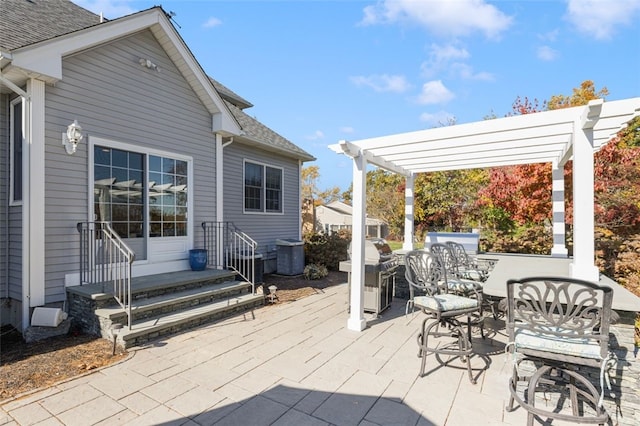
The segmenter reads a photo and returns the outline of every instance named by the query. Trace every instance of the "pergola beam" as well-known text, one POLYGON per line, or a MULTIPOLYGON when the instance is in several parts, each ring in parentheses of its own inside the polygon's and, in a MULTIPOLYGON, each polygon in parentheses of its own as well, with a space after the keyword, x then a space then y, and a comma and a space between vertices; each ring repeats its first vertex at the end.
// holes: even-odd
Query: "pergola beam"
POLYGON ((329 145, 330 149, 337 153, 343 153, 348 156, 355 159, 361 155, 363 155, 367 161, 368 164, 371 164, 381 168, 403 176, 410 176, 411 172, 401 167, 386 159, 379 157, 364 149, 348 141, 342 140, 337 144, 329 145))

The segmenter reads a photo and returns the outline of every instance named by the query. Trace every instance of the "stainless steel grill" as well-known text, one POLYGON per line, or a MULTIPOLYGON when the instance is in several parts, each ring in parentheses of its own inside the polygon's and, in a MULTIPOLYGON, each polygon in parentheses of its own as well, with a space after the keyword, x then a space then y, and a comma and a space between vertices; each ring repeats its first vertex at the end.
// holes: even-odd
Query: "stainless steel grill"
MULTIPOLYGON (((364 311, 379 314, 390 306, 393 298, 395 283, 395 275, 399 262, 398 256, 393 253, 388 244, 384 239, 366 239, 365 245, 364 311)), ((351 284, 351 260, 340 262, 339 269, 344 272, 348 272, 348 277, 349 287, 351 284)), ((349 257, 351 257, 351 247, 349 247, 349 257)))

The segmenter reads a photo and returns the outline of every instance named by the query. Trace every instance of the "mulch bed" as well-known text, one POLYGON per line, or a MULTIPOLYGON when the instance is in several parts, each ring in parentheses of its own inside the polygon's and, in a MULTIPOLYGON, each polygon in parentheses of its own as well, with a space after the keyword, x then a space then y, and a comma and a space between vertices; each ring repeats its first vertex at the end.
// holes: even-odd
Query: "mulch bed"
POLYGON ((276 302, 270 305, 276 305, 279 303, 285 303, 295 301, 313 294, 322 293, 324 289, 335 285, 342 284, 347 282, 347 272, 330 271, 328 276, 317 280, 306 280, 303 275, 293 276, 288 276, 273 274, 264 275, 265 281, 263 285, 265 294, 268 294, 268 287, 274 284, 277 288, 276 292, 277 298, 276 302))
POLYGON ((39 388, 50 386, 56 383, 82 374, 101 367, 112 364, 126 357, 127 353, 119 348, 113 356, 113 344, 105 339, 75 332, 27 344, 22 338, 21 334, 11 326, 3 326, 0 333, 0 401, 39 388))

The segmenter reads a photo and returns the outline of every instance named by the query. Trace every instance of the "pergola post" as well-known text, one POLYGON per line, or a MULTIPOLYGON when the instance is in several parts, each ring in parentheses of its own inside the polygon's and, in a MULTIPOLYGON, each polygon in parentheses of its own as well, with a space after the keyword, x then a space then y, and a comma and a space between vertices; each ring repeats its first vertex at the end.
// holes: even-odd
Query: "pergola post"
MULTIPOLYGON (((573 242, 573 261, 570 267, 571 277, 597 282, 599 281, 599 269, 595 266, 594 217, 594 170, 593 123, 589 123, 585 118, 576 121, 573 137, 573 242)), ((589 106, 586 111, 590 111, 589 106)))
POLYGON ((350 289, 350 312, 347 324, 347 329, 355 331, 363 331, 366 327, 366 320, 364 317, 364 253, 366 218, 366 175, 367 161, 363 153, 361 152, 353 158, 353 203, 352 226, 351 256, 350 289))
POLYGON ((551 252, 551 257, 567 257, 568 251, 566 247, 565 216, 564 185, 564 168, 559 166, 557 162, 553 162, 552 167, 552 201, 553 223, 553 246, 551 252))
POLYGON ((403 250, 413 250, 414 217, 414 175, 405 177, 405 209, 404 232, 403 250))

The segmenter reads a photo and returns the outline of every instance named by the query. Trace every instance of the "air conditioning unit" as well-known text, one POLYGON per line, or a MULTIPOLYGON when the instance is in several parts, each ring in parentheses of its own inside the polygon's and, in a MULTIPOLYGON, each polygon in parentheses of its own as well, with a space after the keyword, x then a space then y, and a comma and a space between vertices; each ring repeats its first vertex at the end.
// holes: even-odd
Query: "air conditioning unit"
POLYGON ((31 326, 37 326, 56 327, 63 321, 67 318, 67 313, 58 308, 54 308, 36 307, 33 312, 31 322, 31 326))

